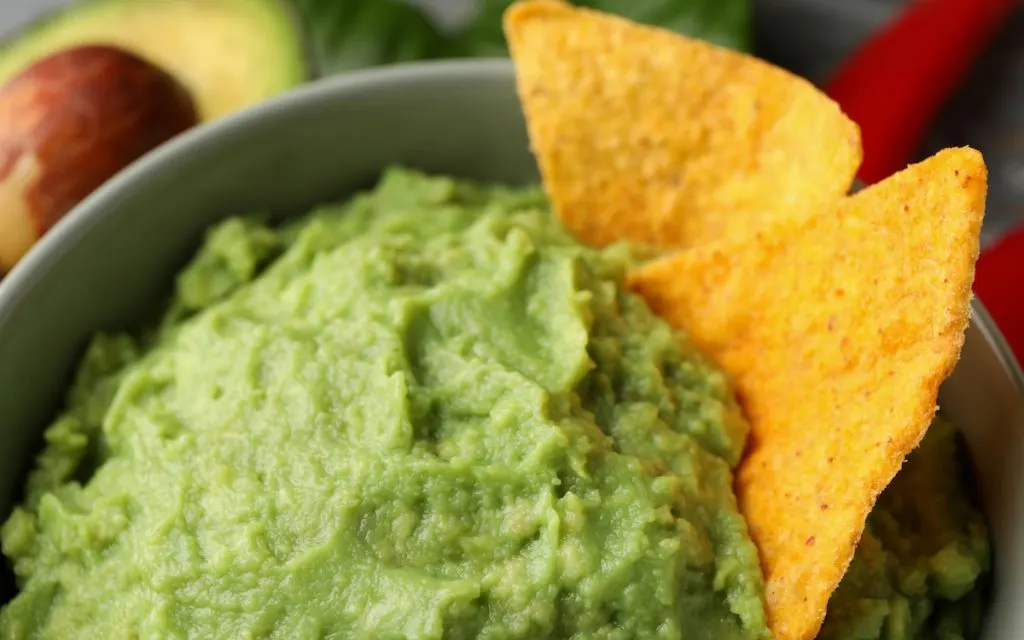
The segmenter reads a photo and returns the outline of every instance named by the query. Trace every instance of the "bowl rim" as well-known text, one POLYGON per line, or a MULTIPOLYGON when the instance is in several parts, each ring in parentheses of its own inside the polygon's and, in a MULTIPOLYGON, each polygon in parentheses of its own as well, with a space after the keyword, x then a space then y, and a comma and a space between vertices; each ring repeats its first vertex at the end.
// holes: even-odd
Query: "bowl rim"
POLYGON ((1000 329, 979 298, 975 296, 971 302, 971 321, 979 330, 997 357, 1005 373, 1012 383, 1018 396, 1024 398, 1024 371, 1000 329))
POLYGON ((411 82, 421 83, 464 77, 497 77, 506 74, 511 82, 514 72, 511 61, 503 58, 480 58, 476 59, 418 61, 364 69, 317 79, 256 104, 212 121, 195 126, 151 150, 118 172, 77 204, 37 241, 22 258, 0 281, 0 327, 28 291, 35 287, 73 245, 115 209, 112 204, 178 159, 202 149, 216 147, 220 142, 281 113, 307 104, 330 100, 335 94, 356 92, 381 86, 411 82))
MULTIPOLYGON (((0 327, 27 294, 60 261, 70 248, 116 208, 112 206, 136 185, 145 184, 149 176, 155 175, 177 159, 201 149, 218 145, 223 138, 228 138, 273 116, 305 104, 331 99, 335 94, 353 92, 389 84, 418 83, 472 76, 514 78, 514 67, 507 57, 417 61, 362 69, 314 80, 247 108, 192 128, 151 150, 113 176, 76 205, 33 245, 26 254, 0 281, 0 327)), ((975 296, 971 302, 971 323, 977 327, 998 358, 1006 376, 1010 379, 1018 396, 1024 399, 1024 372, 1001 332, 980 300, 975 296)))

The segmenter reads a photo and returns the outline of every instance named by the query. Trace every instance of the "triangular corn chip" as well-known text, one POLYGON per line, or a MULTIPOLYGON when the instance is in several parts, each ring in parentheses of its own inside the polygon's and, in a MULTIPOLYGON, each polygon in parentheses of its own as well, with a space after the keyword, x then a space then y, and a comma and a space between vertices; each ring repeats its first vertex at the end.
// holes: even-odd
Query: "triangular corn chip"
POLYGON ((599 246, 622 240, 663 248, 683 248, 734 236, 761 222, 812 214, 848 192, 861 158, 860 131, 831 100, 805 80, 752 57, 610 15, 548 0, 517 3, 505 13, 505 26, 531 140, 550 197, 561 220, 579 239, 599 246))
POLYGON ((690 334, 734 379, 751 423, 751 443, 737 475, 737 496, 763 560, 769 625, 778 640, 806 640, 815 636, 823 620, 830 595, 843 577, 875 501, 924 434, 936 410, 937 390, 957 362, 966 327, 986 191, 986 170, 980 154, 970 149, 951 149, 941 153, 851 197, 843 199, 830 211, 795 224, 764 228, 743 239, 701 247, 648 264, 631 274, 631 284, 659 313, 690 334))

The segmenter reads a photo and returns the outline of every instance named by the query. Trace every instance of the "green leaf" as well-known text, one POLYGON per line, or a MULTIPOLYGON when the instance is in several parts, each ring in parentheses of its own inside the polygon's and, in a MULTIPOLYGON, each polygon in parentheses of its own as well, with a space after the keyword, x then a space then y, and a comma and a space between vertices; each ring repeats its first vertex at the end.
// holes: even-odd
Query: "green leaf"
POLYGON ((748 51, 751 7, 749 0, 581 0, 576 4, 583 4, 595 9, 620 15, 640 23, 655 25, 742 51, 748 51))
POLYGON ((399 0, 293 0, 307 30, 318 75, 325 75, 378 65, 426 59, 442 56, 450 49, 446 39, 420 10, 399 0))
MULTIPOLYGON (((507 49, 502 28, 502 15, 513 0, 478 0, 475 16, 469 25, 453 37, 446 37, 420 9, 401 0, 292 0, 306 26, 317 74, 326 75, 376 65, 443 57, 507 57, 507 49)), ((740 50, 748 50, 751 0, 575 0, 577 4, 620 15, 636 21, 659 26, 740 50)))
POLYGON ((450 54, 455 56, 464 57, 505 57, 509 55, 504 35, 502 23, 502 17, 505 10, 515 0, 476 0, 476 11, 471 22, 454 37, 450 54))
MULTIPOLYGON (((575 4, 623 16, 635 21, 665 28, 741 51, 749 51, 751 0, 574 0, 575 4)), ((491 56, 508 55, 501 24, 502 14, 513 0, 478 0, 477 14, 469 26, 458 36, 454 52, 466 56, 491 56)))

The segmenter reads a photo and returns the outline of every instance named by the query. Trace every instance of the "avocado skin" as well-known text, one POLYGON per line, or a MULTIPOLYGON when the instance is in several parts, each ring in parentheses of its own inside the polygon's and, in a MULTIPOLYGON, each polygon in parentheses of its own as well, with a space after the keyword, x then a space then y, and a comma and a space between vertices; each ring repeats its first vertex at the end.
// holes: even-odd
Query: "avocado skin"
POLYGON ((119 47, 145 59, 176 77, 194 95, 203 120, 210 120, 255 103, 304 83, 314 76, 315 63, 308 33, 293 4, 282 0, 85 0, 48 13, 22 29, 0 40, 0 86, 43 57, 69 47, 87 44, 106 44, 119 47), (228 55, 252 56, 253 64, 241 66, 218 50, 217 43, 228 38, 233 42, 253 42, 251 51, 226 50, 228 55), (188 46, 182 50, 173 36, 175 28, 206 35, 188 38, 188 46), (229 90, 223 90, 219 81, 223 76, 236 79, 229 90), (238 25, 247 25, 252 35, 242 40, 237 37, 243 32, 238 25), (236 67, 238 71, 224 71, 224 67, 236 67))

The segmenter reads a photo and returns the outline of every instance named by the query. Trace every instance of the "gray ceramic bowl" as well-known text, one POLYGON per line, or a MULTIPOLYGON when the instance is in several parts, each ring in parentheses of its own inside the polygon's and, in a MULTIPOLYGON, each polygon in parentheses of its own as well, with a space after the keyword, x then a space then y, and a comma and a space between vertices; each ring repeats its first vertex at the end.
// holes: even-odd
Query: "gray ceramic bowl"
MULTIPOLYGON (((97 329, 134 326, 169 292, 173 275, 197 247, 205 227, 230 214, 260 211, 282 216, 304 212, 314 204, 370 185, 385 166, 396 163, 478 179, 519 183, 537 179, 514 86, 512 67, 505 61, 472 61, 424 64, 360 73, 315 84, 216 124, 199 128, 151 153, 100 189, 48 234, 0 285, 0 518, 6 518, 40 441, 41 430, 62 403, 64 388, 87 337, 97 329)), ((985 635, 988 640, 1024 639, 1024 531, 1024 378, 984 311, 977 306, 961 363, 943 390, 942 405, 966 432, 995 539, 996 575, 985 635)))

